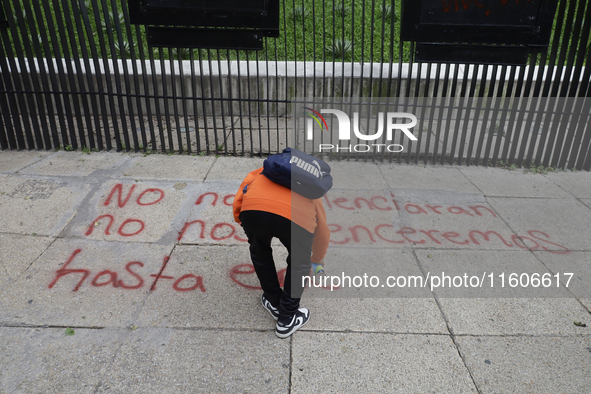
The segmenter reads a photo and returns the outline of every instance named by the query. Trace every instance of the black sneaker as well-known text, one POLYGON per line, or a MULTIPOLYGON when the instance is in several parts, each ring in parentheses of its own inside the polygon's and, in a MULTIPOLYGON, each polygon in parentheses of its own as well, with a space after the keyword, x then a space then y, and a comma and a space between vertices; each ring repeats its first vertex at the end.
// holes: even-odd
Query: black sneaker
POLYGON ((303 326, 307 323, 310 317, 310 312, 305 308, 300 308, 292 318, 289 324, 283 324, 278 321, 276 325, 276 333, 277 337, 282 338, 286 338, 290 336, 297 330, 303 326))
POLYGON ((278 320, 279 316, 279 310, 272 305, 265 297, 263 294, 261 300, 263 306, 271 315, 274 319, 274 320, 278 320))

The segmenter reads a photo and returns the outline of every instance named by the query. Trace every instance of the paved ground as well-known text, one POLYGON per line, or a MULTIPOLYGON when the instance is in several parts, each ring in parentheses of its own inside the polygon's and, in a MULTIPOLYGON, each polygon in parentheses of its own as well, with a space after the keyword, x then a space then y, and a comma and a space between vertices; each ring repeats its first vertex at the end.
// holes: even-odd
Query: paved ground
MULTIPOLYGON (((325 265, 331 282, 352 276, 352 287, 309 289, 302 304, 311 310, 312 321, 290 339, 280 340, 274 336, 274 322, 262 307, 242 230, 232 222, 230 204, 243 175, 262 164, 262 159, 62 152, 0 152, 0 393, 131 392, 250 392, 254 393, 375 392, 585 393, 591 389, 591 173, 576 172, 534 174, 500 169, 333 163, 335 186, 324 201, 333 235, 325 265), (360 284, 365 273, 369 284, 360 284)), ((278 261, 286 255, 277 247, 278 261)))

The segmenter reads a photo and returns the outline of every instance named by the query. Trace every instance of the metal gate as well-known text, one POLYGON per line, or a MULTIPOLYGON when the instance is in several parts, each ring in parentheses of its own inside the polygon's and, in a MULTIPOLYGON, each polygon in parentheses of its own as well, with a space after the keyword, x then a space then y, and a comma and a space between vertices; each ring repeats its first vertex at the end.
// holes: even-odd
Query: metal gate
MULTIPOLYGON (((298 135, 304 133, 300 115, 294 112, 297 97, 340 98, 351 104, 366 97, 380 106, 380 100, 404 99, 417 112, 416 143, 407 144, 402 152, 369 155, 352 151, 330 153, 330 159, 477 165, 505 165, 591 169, 591 133, 589 129, 591 60, 590 41, 591 9, 590 0, 559 0, 547 51, 529 55, 526 65, 493 65, 475 62, 455 63, 452 51, 445 62, 419 62, 415 60, 425 44, 401 41, 400 2, 380 0, 282 0, 279 4, 279 37, 262 37, 262 50, 148 47, 146 27, 130 23, 127 0, 0 0, 0 112, 0 147, 4 149, 28 149, 105 150, 205 154, 267 155, 298 143, 298 135), (419 97, 434 100, 430 111, 425 109, 419 97)), ((482 5, 487 0, 441 0, 451 13, 482 5)), ((317 147, 304 141, 302 148, 315 153, 317 147)), ((520 3, 512 0, 490 0, 501 4, 520 3)))

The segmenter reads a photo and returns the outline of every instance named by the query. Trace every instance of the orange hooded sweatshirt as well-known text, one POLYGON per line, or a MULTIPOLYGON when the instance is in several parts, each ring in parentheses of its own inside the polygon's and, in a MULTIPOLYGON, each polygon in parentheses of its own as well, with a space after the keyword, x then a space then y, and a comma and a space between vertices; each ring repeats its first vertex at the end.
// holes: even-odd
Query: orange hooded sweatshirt
POLYGON ((262 174, 263 167, 249 173, 243 181, 235 197, 233 204, 234 221, 240 223, 239 215, 243 211, 253 210, 273 213, 289 219, 314 235, 311 262, 320 263, 326 254, 330 237, 330 231, 326 222, 326 216, 321 199, 313 200, 302 196, 270 180, 262 174), (246 186, 247 192, 243 193, 246 186))

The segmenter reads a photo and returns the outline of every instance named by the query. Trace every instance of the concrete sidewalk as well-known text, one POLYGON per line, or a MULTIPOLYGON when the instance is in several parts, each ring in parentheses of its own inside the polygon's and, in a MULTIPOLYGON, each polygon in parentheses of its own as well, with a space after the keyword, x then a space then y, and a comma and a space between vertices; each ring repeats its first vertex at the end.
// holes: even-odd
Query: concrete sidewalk
MULTIPOLYGON (((587 393, 591 385, 591 174, 587 172, 557 172, 544 175, 489 168, 397 165, 333 162, 334 187, 323 201, 333 235, 326 261, 327 275, 376 276, 383 285, 388 275, 423 278, 426 287, 361 286, 309 289, 301 304, 312 311, 311 321, 289 339, 281 340, 274 335, 274 321, 261 306, 259 285, 251 266, 244 232, 232 221, 231 200, 246 173, 261 166, 263 159, 63 152, 0 152, 0 393, 129 392, 181 393, 247 392, 251 393, 374 392, 587 393), (434 277, 445 274, 480 278, 480 283, 432 289, 434 277)), ((277 261, 285 259, 285 252, 277 247, 277 261)))

